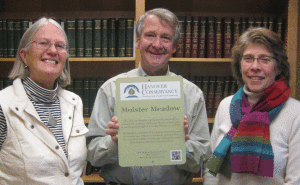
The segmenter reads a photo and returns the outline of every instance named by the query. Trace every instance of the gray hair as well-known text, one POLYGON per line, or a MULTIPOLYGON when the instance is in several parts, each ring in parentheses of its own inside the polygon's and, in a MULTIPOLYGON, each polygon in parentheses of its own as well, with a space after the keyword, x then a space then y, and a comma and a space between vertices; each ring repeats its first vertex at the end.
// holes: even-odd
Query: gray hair
POLYGON ((232 49, 232 68, 233 74, 239 83, 244 84, 242 78, 242 74, 240 73, 242 56, 246 48, 249 44, 260 44, 266 47, 270 53, 272 53, 276 60, 277 68, 282 71, 277 75, 275 79, 276 81, 282 77, 286 77, 285 78, 289 87, 290 73, 290 68, 287 55, 285 51, 284 44, 280 37, 274 32, 268 29, 259 27, 255 28, 251 27, 243 33, 235 44, 232 49))
POLYGON ((152 15, 156 15, 160 20, 165 22, 169 25, 174 29, 174 44, 176 44, 178 43, 180 38, 180 34, 181 28, 180 28, 178 19, 176 15, 170 11, 166 9, 162 8, 157 8, 145 12, 139 19, 136 26, 136 34, 139 39, 141 37, 141 33, 144 25, 144 21, 147 16, 152 15))
MULTIPOLYGON (((68 46, 68 41, 67 36, 64 30, 59 23, 58 23, 54 20, 50 18, 47 18, 43 17, 39 19, 36 22, 28 28, 22 37, 22 38, 19 45, 16 57, 13 68, 9 75, 9 78, 12 79, 20 78, 23 79, 29 77, 30 73, 28 68, 26 66, 20 55, 21 48, 22 50, 23 48, 26 52, 32 42, 35 35, 41 27, 49 23, 50 23, 56 26, 61 32, 62 33, 67 44, 68 46)), ((70 71, 69 56, 69 51, 67 51, 67 56, 66 60, 65 65, 62 72, 58 78, 57 79, 58 84, 63 87, 71 83, 70 71)))

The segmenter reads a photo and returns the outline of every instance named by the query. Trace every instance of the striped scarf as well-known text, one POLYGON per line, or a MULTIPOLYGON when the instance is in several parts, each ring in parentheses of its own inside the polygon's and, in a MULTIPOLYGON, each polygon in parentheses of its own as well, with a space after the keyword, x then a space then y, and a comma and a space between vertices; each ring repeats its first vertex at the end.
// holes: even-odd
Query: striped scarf
POLYGON ((274 163, 274 155, 270 139, 270 124, 275 117, 277 116, 290 94, 290 89, 286 84, 285 77, 278 80, 271 86, 265 90, 262 96, 257 103, 250 107, 250 105, 242 87, 236 92, 231 101, 230 112, 232 126, 228 133, 224 137, 216 148, 213 154, 209 159, 206 165, 210 173, 216 176, 218 172, 230 179, 232 173, 250 173, 261 176, 273 177, 274 163))

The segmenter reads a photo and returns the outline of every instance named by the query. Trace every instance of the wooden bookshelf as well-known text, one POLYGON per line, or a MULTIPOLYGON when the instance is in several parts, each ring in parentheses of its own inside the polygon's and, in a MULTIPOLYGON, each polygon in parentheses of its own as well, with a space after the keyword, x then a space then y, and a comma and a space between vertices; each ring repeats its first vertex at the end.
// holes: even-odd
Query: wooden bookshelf
MULTIPOLYGON (((300 72, 300 56, 296 53, 299 53, 300 38, 299 0, 291 0, 287 1, 281 0, 277 2, 270 0, 253 0, 249 1, 231 0, 207 0, 203 1, 193 0, 187 1, 175 0, 171 3, 167 1, 154 0, 150 1, 140 0, 119 0, 115 1, 99 0, 93 0, 89 1, 77 0, 72 1, 72 6, 66 1, 55 0, 50 2, 45 0, 38 0, 33 2, 29 2, 25 0, 1 0, 0 17, 4 19, 12 19, 23 18, 36 19, 42 16, 64 19, 71 18, 120 17, 134 17, 136 21, 144 12, 152 8, 163 7, 173 11, 176 15, 203 16, 233 16, 247 17, 251 16, 260 17, 265 16, 282 17, 287 19, 286 35, 285 38, 287 52, 291 68, 291 79, 290 83, 291 89, 291 96, 300 99, 300 72)), ((189 75, 198 75, 203 73, 214 75, 215 71, 214 68, 222 63, 222 68, 226 70, 225 74, 231 74, 230 67, 230 59, 217 58, 215 59, 202 58, 200 59, 172 58, 170 62, 177 64, 172 66, 171 70, 182 76, 189 75), (203 64, 193 64, 195 63, 205 63, 206 70, 203 70, 203 64), (199 72, 195 72, 198 67, 199 72)), ((105 62, 104 67, 114 68, 120 61, 132 62, 133 63, 122 68, 126 70, 133 67, 137 67, 141 58, 138 50, 135 50, 135 57, 127 58, 120 58, 116 57, 110 58, 71 58, 70 60, 73 66, 77 65, 75 68, 82 65, 82 62, 90 63, 101 66, 105 62), (111 66, 107 65, 107 62, 111 62, 111 66)), ((14 59, 8 58, 0 58, 1 66, 3 70, 9 71, 12 65, 7 63, 14 61, 14 59)), ((76 73, 72 73, 72 77, 95 77, 95 72, 87 71, 78 73, 75 69, 76 73)), ((0 74, 1 77, 7 77, 8 71, 0 74)), ((114 74, 124 72, 124 70, 117 70, 114 74)), ((102 77, 109 77, 107 73, 103 75, 98 73, 102 77)))
MULTIPOLYGON (((291 69, 291 78, 290 83, 291 91, 291 95, 300 101, 300 12, 299 14, 300 6, 299 0, 281 0, 277 1, 269 0, 251 0, 247 1, 235 0, 191 0, 187 1, 177 0, 169 1, 153 0, 149 1, 141 0, 117 0, 113 1, 105 0, 91 0, 87 1, 81 0, 73 0, 71 5, 69 1, 59 0, 51 0, 53 1, 41 0, 30 1, 24 0, 0 0, 0 17, 3 19, 17 19, 21 18, 36 19, 43 16, 59 18, 65 21, 68 18, 92 18, 101 17, 105 18, 114 17, 118 18, 133 17, 137 20, 145 11, 154 8, 163 7, 173 11, 176 15, 189 16, 231 16, 248 17, 252 16, 257 17, 269 16, 276 17, 284 17, 287 21, 287 26, 285 29, 285 40, 287 53, 291 69)), ((82 78, 111 77, 131 69, 137 67, 141 59, 139 51, 135 50, 134 57, 80 58, 70 58, 72 78, 82 78)), ((170 69, 177 74, 185 77, 192 76, 207 76, 211 75, 226 76, 231 76, 231 59, 227 58, 171 58, 170 63, 170 69)), ((0 58, 0 77, 7 77, 13 65, 15 58, 0 58)), ((96 173, 88 176, 82 176, 85 182, 105 182, 96 173)), ((203 178, 196 178, 192 182, 203 182, 203 178)), ((209 117, 209 122, 213 123, 214 119, 209 117)), ((87 124, 90 118, 84 118, 87 124)))

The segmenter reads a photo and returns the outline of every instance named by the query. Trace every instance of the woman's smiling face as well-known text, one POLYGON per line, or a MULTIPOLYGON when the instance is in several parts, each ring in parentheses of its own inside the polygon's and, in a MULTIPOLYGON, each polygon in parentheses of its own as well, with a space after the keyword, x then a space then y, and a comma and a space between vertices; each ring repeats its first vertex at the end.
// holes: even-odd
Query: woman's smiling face
POLYGON ((39 28, 39 29, 34 36, 33 41, 30 45, 27 50, 21 49, 20 54, 25 64, 28 66, 30 74, 29 77, 35 82, 41 86, 45 88, 53 87, 55 81, 60 75, 65 65, 67 57, 67 51, 58 51, 56 47, 57 43, 66 43, 63 35, 59 29, 52 23, 48 23, 39 28), (51 43, 50 47, 47 49, 38 46, 38 43, 51 43))
POLYGON ((252 92, 260 93, 264 91, 265 89, 269 87, 275 82, 275 78, 280 72, 280 71, 277 66, 276 59, 273 58, 273 56, 267 49, 264 45, 260 44, 249 44, 246 48, 243 54, 243 58, 241 61, 241 72, 243 81, 248 89, 252 92), (266 61, 267 62, 262 62, 265 60, 258 61, 257 58, 261 58, 261 60, 263 56, 266 61), (249 60, 251 62, 247 62, 247 60, 252 58, 256 58, 253 61, 249 60))

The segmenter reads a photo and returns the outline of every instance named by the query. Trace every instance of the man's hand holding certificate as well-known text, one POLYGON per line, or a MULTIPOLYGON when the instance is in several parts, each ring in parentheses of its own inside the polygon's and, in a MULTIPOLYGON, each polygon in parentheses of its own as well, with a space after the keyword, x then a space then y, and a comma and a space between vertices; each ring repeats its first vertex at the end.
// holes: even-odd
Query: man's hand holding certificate
POLYGON ((106 133, 111 135, 113 140, 118 141, 119 159, 120 166, 143 166, 162 165, 183 164, 186 160, 185 140, 187 140, 188 126, 186 118, 184 118, 184 101, 181 76, 157 76, 155 77, 131 78, 121 78, 116 81, 117 90, 116 95, 116 102, 118 119, 114 118, 108 125, 109 129, 105 130, 106 133))

